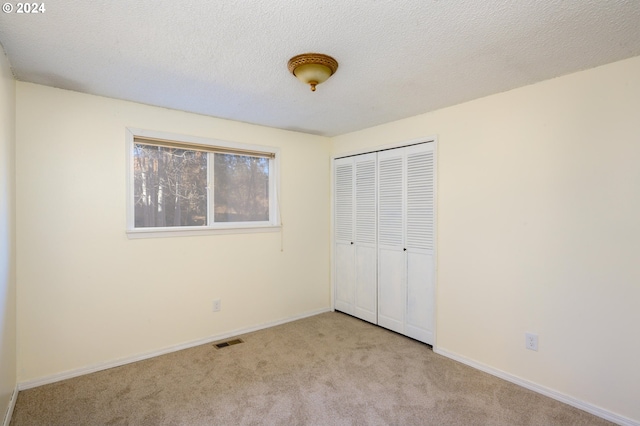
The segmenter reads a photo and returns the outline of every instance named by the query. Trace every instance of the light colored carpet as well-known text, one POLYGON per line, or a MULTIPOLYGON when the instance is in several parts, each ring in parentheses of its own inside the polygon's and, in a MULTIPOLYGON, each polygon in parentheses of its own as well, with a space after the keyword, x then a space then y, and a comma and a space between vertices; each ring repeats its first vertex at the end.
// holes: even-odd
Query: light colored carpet
POLYGON ((19 392, 11 425, 301 425, 607 425, 611 423, 574 408, 435 354, 425 345, 343 314, 330 312, 241 336, 245 343, 218 349, 209 344, 68 380, 19 392))

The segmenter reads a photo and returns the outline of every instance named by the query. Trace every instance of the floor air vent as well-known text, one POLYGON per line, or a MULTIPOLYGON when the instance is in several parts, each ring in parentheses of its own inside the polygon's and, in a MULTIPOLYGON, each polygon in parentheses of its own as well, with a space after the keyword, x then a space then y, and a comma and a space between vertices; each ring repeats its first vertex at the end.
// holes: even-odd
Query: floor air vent
POLYGON ((239 339, 235 339, 231 340, 214 344, 214 348, 215 346, 218 350, 219 349, 233 345, 243 343, 243 340, 239 339))

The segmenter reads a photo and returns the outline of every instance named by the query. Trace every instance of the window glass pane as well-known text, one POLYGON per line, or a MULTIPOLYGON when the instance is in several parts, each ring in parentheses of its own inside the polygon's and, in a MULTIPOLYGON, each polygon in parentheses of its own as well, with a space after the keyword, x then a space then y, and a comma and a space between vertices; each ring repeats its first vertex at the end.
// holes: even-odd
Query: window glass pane
POLYGON ((207 154, 203 152, 139 144, 134 144, 134 173, 135 227, 207 226, 207 154))
POLYGON ((214 222, 232 222, 269 221, 269 158, 230 154, 214 154, 214 222))

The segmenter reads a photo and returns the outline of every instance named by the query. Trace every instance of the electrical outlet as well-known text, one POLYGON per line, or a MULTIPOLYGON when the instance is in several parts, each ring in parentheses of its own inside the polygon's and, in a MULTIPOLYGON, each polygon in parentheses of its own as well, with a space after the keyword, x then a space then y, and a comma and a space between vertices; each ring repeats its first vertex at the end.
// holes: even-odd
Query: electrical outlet
POLYGON ((538 336, 537 334, 529 333, 525 333, 525 345, 526 349, 532 350, 534 351, 538 351, 538 336))
POLYGON ((213 301, 213 312, 217 312, 221 310, 221 299, 217 299, 213 301))

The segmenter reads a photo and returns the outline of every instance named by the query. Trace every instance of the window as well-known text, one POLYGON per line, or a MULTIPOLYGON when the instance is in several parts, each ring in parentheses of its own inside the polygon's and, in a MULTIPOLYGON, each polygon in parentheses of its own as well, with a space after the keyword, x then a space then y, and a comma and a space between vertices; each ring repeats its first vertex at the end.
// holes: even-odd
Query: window
POLYGON ((278 227, 277 200, 277 149, 272 148, 138 130, 129 129, 127 137, 129 158, 128 232, 130 236, 192 235, 202 233, 262 231, 278 227))

